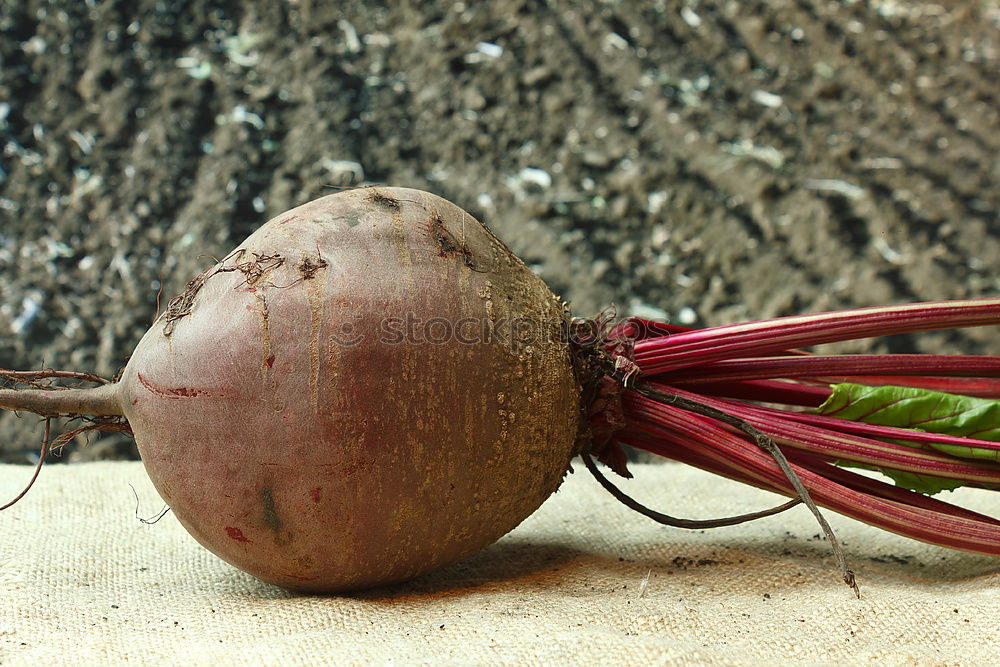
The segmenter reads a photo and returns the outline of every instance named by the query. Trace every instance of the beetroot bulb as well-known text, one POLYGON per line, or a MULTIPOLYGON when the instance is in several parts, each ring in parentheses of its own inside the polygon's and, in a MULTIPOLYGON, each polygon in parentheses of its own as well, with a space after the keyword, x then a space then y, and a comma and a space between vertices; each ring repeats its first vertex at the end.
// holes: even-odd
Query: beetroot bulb
POLYGON ((183 525, 204 547, 254 576, 286 588, 313 591, 343 591, 403 580, 472 554, 500 538, 533 512, 560 484, 573 453, 578 430, 580 393, 564 338, 565 306, 503 243, 467 213, 439 197, 416 190, 384 187, 344 191, 310 202, 270 220, 172 302, 138 344, 118 382, 92 389, 0 392, 0 405, 42 412, 125 416, 153 485, 183 525), (489 329, 531 323, 530 339, 513 346, 506 332, 489 329))
POLYGON ((402 581, 475 553, 510 531, 556 490, 576 454, 599 482, 623 504, 666 525, 690 528, 730 525, 807 504, 829 539, 845 582, 858 590, 843 553, 817 505, 924 542, 1000 556, 1000 521, 930 496, 963 485, 1000 490, 1000 358, 986 356, 809 354, 810 346, 883 335, 1000 324, 1000 299, 988 298, 863 308, 693 330, 651 321, 571 318, 567 307, 491 232, 459 207, 427 192, 375 186, 336 193, 276 216, 174 298, 141 340, 117 382, 74 371, 0 371, 0 407, 46 416, 41 458, 80 430, 130 430, 153 484, 185 528, 216 555, 263 580, 296 591, 339 592, 402 581), (630 477, 623 446, 633 447, 793 498, 771 509, 715 520, 677 520, 638 504, 602 475, 594 458, 624 477, 630 477), (49 423, 56 416, 85 417, 90 424, 49 443, 49 423), (881 471, 894 484, 850 471, 850 465, 881 471), (61 386, 71 380, 97 383, 91 388, 61 386))

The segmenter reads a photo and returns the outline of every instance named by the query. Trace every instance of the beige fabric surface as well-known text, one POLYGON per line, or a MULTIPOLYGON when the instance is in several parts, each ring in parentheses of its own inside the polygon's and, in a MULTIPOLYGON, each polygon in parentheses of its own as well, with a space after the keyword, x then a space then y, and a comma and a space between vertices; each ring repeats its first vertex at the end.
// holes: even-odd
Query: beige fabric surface
MULTIPOLYGON (((130 483, 139 494, 141 516, 153 515, 163 506, 139 463, 93 463, 45 467, 35 487, 21 503, 0 515, 0 659, 1 665, 106 664, 228 665, 353 664, 877 664, 997 664, 1000 660, 1000 560, 945 550, 893 536, 828 512, 832 524, 845 545, 863 591, 860 601, 839 580, 835 564, 812 519, 803 508, 750 524, 695 533, 662 527, 618 505, 579 467, 554 497, 510 535, 472 559, 404 585, 345 597, 297 596, 262 583, 216 559, 189 537, 170 514, 153 526, 137 521, 130 483)), ((682 517, 720 516, 770 506, 777 497, 671 463, 664 466, 635 466, 637 480, 626 487, 651 505, 682 517)), ((0 466, 0 500, 11 497, 31 475, 28 466, 0 466)), ((1000 516, 1000 495, 962 490, 951 496, 970 506, 1000 516)))

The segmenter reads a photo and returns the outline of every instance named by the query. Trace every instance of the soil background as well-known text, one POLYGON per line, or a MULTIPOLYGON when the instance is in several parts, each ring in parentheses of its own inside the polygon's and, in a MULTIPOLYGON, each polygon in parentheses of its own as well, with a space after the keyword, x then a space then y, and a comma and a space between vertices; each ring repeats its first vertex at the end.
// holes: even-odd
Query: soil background
MULTIPOLYGON (((698 327, 850 306, 994 295, 1000 290, 1000 7, 997 2, 627 2, 317 2, 5 1, 0 6, 0 368, 68 368, 114 376, 163 303, 266 219, 338 187, 377 183, 425 188, 463 205, 492 228, 581 314, 590 315, 606 306, 698 327)), ((855 343, 842 349, 1000 354, 1000 329, 929 334, 855 343)), ((42 435, 38 419, 0 417, 0 461, 30 462, 42 435)), ((135 457, 131 441, 107 436, 67 450, 63 460, 135 457)))

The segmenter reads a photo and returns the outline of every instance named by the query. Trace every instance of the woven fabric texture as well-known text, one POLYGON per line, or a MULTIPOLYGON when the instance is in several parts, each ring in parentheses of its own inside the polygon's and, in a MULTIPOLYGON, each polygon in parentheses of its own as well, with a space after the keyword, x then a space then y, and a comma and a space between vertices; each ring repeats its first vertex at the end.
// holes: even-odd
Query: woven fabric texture
MULTIPOLYGON (((140 516, 154 515, 163 507, 140 464, 117 462, 47 466, 32 491, 16 506, 0 514, 0 665, 105 664, 195 665, 434 664, 876 664, 880 665, 997 664, 1000 654, 1000 560, 924 545, 827 513, 859 578, 861 600, 841 583, 833 557, 808 512, 802 507, 753 523, 694 533, 660 526, 616 503, 580 467, 542 508, 507 537, 471 559, 406 584, 344 597, 298 596, 260 582, 222 562, 191 539, 170 514, 151 526, 137 520, 132 485, 138 495, 140 516)), ((645 503, 675 515, 702 518, 740 513, 776 504, 778 497, 678 465, 635 465, 636 479, 625 486, 645 503)), ((993 516, 1000 515, 1000 495, 962 489, 949 497, 993 516)), ((0 500, 11 498, 30 477, 30 467, 0 465, 0 500)))

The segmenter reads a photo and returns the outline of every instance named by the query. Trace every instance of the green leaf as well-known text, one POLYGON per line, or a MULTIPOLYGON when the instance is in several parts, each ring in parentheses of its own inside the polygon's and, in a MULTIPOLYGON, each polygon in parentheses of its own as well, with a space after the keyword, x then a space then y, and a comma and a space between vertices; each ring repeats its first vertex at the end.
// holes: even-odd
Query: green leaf
POLYGON ((944 478, 870 465, 861 464, 854 462, 838 461, 837 466, 859 468, 879 472, 892 479, 896 486, 927 495, 933 495, 945 490, 950 491, 962 487, 965 483, 960 480, 944 478))
MULTIPOLYGON (((833 385, 831 395, 817 410, 818 414, 879 425, 905 428, 960 437, 969 437, 996 442, 1000 441, 1000 401, 963 396, 909 387, 885 386, 876 387, 847 383, 833 385)), ((896 485, 930 495, 962 486, 960 481, 882 468, 874 468, 894 479, 896 485)), ((912 442, 900 440, 894 442, 918 448, 929 448, 961 458, 1000 462, 1000 451, 965 446, 912 442)))
MULTIPOLYGON (((846 383, 833 385, 831 396, 816 410, 819 414, 880 425, 905 428, 960 437, 968 437, 1000 443, 1000 401, 956 395, 917 388, 889 386, 875 387, 846 383)), ((927 443, 930 447, 957 457, 1000 462, 1000 451, 963 446, 927 443)))

